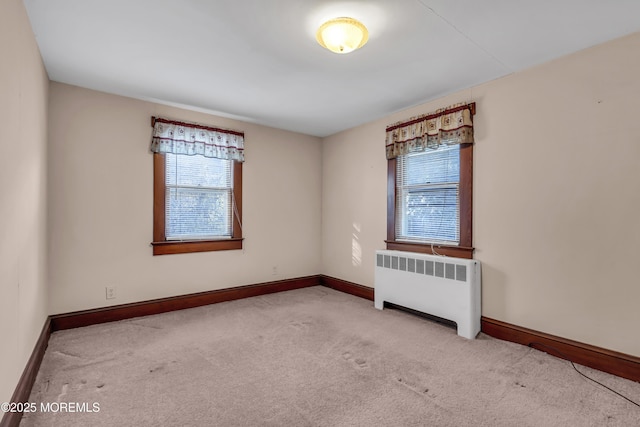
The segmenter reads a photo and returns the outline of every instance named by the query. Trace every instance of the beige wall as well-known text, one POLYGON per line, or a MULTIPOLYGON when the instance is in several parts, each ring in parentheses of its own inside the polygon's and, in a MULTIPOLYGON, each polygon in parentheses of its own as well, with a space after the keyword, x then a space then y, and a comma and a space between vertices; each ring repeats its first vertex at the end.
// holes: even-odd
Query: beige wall
POLYGON ((49 212, 50 242, 50 312, 54 314, 98 307, 316 274, 320 273, 321 189, 321 140, 317 138, 85 89, 52 82, 50 91, 49 212), (245 250, 157 256, 153 257, 150 243, 152 239, 153 197, 152 155, 149 151, 151 132, 150 119, 153 115, 220 126, 245 132, 246 161, 243 168, 243 225, 245 240, 245 250), (105 286, 117 287, 117 299, 106 301, 105 286), (272 266, 277 266, 278 275, 272 275, 272 266))
POLYGON ((47 103, 48 79, 22 1, 18 0, 3 0, 0 4, 0 226, 0 349, 0 402, 8 402, 30 355, 47 316, 46 259, 45 253, 46 245, 46 159, 47 103))
POLYGON ((385 125, 457 102, 475 101, 478 107, 475 118, 474 225, 475 258, 482 262, 483 296, 482 315, 639 357, 640 291, 637 265, 640 245, 640 123, 637 104, 640 91, 640 34, 635 34, 402 112, 325 139, 323 145, 323 273, 368 286, 374 285, 374 250, 384 248, 386 216, 386 162, 383 149, 385 125))

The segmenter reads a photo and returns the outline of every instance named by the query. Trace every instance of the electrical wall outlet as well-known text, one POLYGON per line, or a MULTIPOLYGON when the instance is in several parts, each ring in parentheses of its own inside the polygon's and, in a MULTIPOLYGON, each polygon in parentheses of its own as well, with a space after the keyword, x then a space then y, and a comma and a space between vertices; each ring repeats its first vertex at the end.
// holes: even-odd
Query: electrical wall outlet
POLYGON ((272 275, 278 275, 278 268, 277 266, 273 266, 272 269, 272 275))
POLYGON ((106 287, 105 289, 106 297, 107 301, 109 299, 115 299, 116 297, 116 288, 114 287, 106 287))

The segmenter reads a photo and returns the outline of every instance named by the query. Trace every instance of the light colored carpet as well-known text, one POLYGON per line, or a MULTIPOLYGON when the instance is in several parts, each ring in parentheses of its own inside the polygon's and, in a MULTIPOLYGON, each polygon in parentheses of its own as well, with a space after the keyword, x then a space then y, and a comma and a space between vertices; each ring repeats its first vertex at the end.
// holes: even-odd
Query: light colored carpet
MULTIPOLYGON (((475 341, 458 337, 453 329, 398 310, 377 311, 369 301, 320 286, 140 318, 53 333, 30 399, 31 402, 98 403, 100 412, 24 414, 21 426, 453 426, 640 426, 640 408, 580 376, 567 362, 526 347, 480 335, 475 341)), ((640 384, 580 366, 584 372, 636 401, 640 400, 640 384)))

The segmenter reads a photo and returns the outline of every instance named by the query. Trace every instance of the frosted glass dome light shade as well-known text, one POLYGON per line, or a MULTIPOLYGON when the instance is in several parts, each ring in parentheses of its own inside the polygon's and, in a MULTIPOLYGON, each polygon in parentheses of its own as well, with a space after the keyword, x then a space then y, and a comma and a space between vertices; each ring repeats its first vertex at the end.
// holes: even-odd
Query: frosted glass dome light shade
POLYGON ((329 20, 321 25, 316 34, 317 41, 322 46, 333 52, 342 54, 351 52, 363 46, 368 40, 368 32, 365 26, 360 22, 352 18, 344 17, 329 20))

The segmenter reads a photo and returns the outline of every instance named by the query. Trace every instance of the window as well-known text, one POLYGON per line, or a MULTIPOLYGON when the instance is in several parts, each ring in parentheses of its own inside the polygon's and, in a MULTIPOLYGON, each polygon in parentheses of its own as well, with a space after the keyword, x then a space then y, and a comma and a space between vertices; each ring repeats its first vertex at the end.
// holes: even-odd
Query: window
POLYGON ((434 250, 439 254, 464 258, 472 258, 472 220, 471 216, 472 196, 472 144, 463 144, 430 151, 402 155, 388 161, 388 204, 387 249, 429 253, 434 250))
POLYGON ((207 158, 200 156, 189 156, 170 154, 165 154, 165 236, 167 240, 189 240, 222 239, 232 237, 233 199, 232 161, 214 158, 207 158))
POLYGON ((154 234, 153 251, 155 255, 236 249, 242 249, 241 227, 241 207, 242 163, 233 161, 206 157, 156 153, 154 161, 154 234))
POLYGON ((464 126, 471 121, 470 117, 473 110, 467 106, 453 109, 442 109, 443 113, 434 114, 389 127, 387 133, 388 182, 387 187, 387 249, 439 254, 464 258, 472 258, 472 184, 473 142, 472 127, 464 126), (468 107, 468 116, 454 121, 446 131, 437 128, 433 137, 426 132, 438 127, 445 127, 445 115, 459 112, 468 107), (437 125, 427 122, 438 120, 437 125), (470 132, 462 129, 470 127, 470 132))
POLYGON ((460 171, 459 146, 455 145, 399 156, 397 161, 396 180, 396 239, 405 241, 432 242, 453 245, 459 245, 459 179, 460 171))
POLYGON ((242 248, 241 220, 242 216, 242 162, 234 159, 243 159, 241 141, 238 148, 220 144, 222 130, 211 128, 188 128, 179 123, 154 118, 154 135, 151 148, 154 153, 154 201, 153 254, 157 255, 238 249, 242 248), (195 141, 196 137, 188 132, 201 132, 203 140, 208 141, 211 134, 207 129, 214 130, 210 144, 195 141), (211 157, 212 152, 220 157, 211 157))

